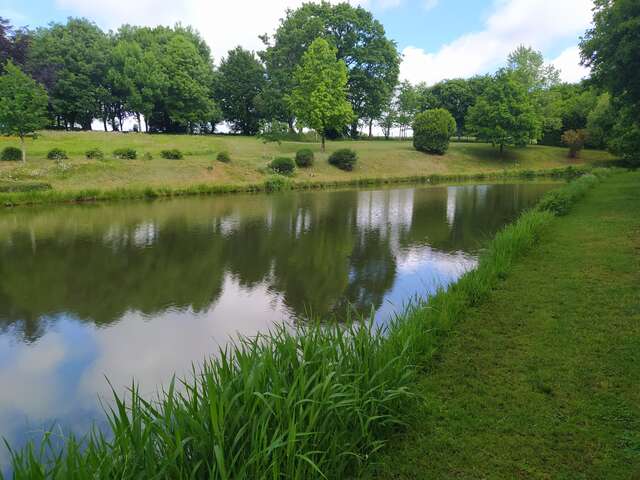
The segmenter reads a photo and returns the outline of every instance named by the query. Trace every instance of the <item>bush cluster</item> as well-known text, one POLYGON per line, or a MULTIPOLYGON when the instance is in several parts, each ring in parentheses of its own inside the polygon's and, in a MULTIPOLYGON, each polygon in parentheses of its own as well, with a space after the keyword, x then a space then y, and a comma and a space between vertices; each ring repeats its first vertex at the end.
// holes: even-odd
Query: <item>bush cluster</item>
POLYGON ((53 160, 57 160, 68 159, 68 157, 65 151, 59 148, 52 148, 47 154, 47 159, 53 160))
POLYGON ((307 148, 296 151, 295 162, 298 167, 303 168, 312 167, 314 160, 314 152, 310 149, 307 148))
POLYGON ((160 154, 162 158, 167 159, 180 159, 184 158, 182 152, 178 149, 171 149, 167 150, 162 150, 160 154))
POLYGON ((122 159, 136 159, 137 157, 137 153, 135 149, 131 148, 119 148, 113 151, 113 155, 115 158, 122 159))
POLYGON ((350 149, 344 148, 346 149, 340 149, 331 154, 329 158, 329 163, 334 166, 342 170, 348 171, 352 171, 357 161, 357 156, 356 152, 350 149))
POLYGON ((456 122, 452 115, 445 109, 440 108, 425 111, 416 116, 413 125, 413 145, 417 150, 429 153, 442 155, 446 152, 449 146, 450 138, 456 133, 456 122))
POLYGON ((269 165, 270 169, 277 173, 284 175, 291 175, 295 170, 295 164, 294 160, 288 157, 278 157, 273 159, 269 165))
POLYGON ((104 154, 101 149, 97 148, 93 148, 88 150, 84 153, 87 159, 92 159, 101 160, 104 158, 104 154))
POLYGON ((217 156, 217 160, 224 163, 229 163, 231 160, 230 154, 226 151, 220 151, 217 156))
POLYGON ((52 186, 48 183, 42 182, 5 182, 7 183, 0 182, 0 193, 28 192, 51 190, 52 186))
POLYGON ((10 146, 3 149, 0 155, 0 160, 5 161, 18 161, 22 159, 22 152, 19 148, 10 146))

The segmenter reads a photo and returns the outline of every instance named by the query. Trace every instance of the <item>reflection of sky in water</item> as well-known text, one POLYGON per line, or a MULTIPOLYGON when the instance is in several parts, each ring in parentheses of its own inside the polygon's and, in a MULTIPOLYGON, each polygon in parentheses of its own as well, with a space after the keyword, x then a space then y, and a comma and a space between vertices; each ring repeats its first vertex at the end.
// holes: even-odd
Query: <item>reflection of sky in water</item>
MULTIPOLYGON (((433 293, 476 265, 475 246, 551 187, 539 186, 472 186, 294 194, 289 196, 219 198, 145 204, 123 204, 87 212, 80 210, 44 210, 0 219, 0 261, 20 251, 37 276, 42 262, 69 262, 88 246, 89 261, 94 247, 112 263, 128 254, 119 276, 152 262, 152 274, 167 282, 156 285, 153 295, 129 298, 139 303, 111 305, 108 291, 65 292, 65 303, 44 305, 34 319, 38 334, 26 341, 21 331, 23 321, 10 312, 28 311, 28 305, 10 282, 11 272, 0 272, 0 434, 18 445, 56 423, 79 434, 86 433, 92 421, 100 417, 98 397, 109 398, 110 392, 105 376, 120 390, 136 379, 142 391, 150 395, 173 375, 188 374, 193 362, 198 363, 238 334, 253 335, 281 321, 303 316, 300 305, 317 292, 298 287, 310 285, 321 291, 313 300, 329 302, 326 308, 340 310, 352 301, 372 301, 376 310, 376 321, 381 324, 415 296, 433 293), (184 296, 190 281, 209 281, 218 271, 220 283, 208 302, 184 296), (74 295, 96 295, 93 306, 106 301, 106 312, 125 312, 107 320, 87 318, 85 301, 74 304, 74 295), (193 249, 189 271, 195 270, 201 257, 204 269, 196 279, 185 276, 180 264, 191 259, 189 249, 193 249), (326 264, 313 264, 313 251, 321 251, 326 264), (53 249, 54 255, 46 257, 47 249, 53 249), (153 250, 164 244, 169 250, 153 250), (61 238, 60 245, 48 241, 61 238), (29 235, 12 235, 25 230, 29 235), (302 244, 306 251, 295 251, 302 244)), ((110 288, 118 289, 118 278, 111 278, 110 288)), ((6 464, 6 451, 0 449, 0 462, 6 464)))

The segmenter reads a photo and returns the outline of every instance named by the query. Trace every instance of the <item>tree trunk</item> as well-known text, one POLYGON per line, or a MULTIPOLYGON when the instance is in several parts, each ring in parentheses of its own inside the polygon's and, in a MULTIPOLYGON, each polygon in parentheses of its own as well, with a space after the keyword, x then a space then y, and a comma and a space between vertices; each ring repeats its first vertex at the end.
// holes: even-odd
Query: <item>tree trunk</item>
POLYGON ((321 136, 321 148, 322 152, 325 152, 325 134, 323 129, 323 132, 321 136))
POLYGON ((141 116, 139 112, 137 112, 136 115, 138 127, 138 132, 142 133, 141 120, 141 116))
POLYGON ((373 119, 370 119, 369 122, 369 136, 371 139, 372 135, 372 129, 373 119))
POLYGON ((500 143, 500 147, 499 152, 500 150, 500 155, 502 155, 504 150, 504 144, 502 143, 500 143))
POLYGON ((106 117, 103 117, 103 121, 104 131, 107 132, 108 130, 107 121, 106 117))
POLYGON ((25 137, 21 135, 20 138, 21 146, 22 158, 22 162, 25 163, 26 163, 26 148, 24 138, 25 137))

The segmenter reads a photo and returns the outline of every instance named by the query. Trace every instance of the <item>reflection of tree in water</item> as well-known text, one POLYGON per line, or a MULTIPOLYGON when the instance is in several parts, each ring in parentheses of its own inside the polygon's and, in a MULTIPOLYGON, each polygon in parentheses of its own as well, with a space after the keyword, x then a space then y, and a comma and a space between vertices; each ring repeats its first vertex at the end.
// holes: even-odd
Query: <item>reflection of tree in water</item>
POLYGON ((362 313, 378 308, 395 281, 397 249, 426 244, 444 251, 475 249, 479 235, 489 235, 523 208, 534 202, 543 190, 499 185, 482 190, 472 186, 450 190, 445 187, 418 189, 408 195, 398 191, 310 193, 271 196, 227 197, 147 204, 122 204, 91 210, 51 209, 0 236, 0 330, 15 324, 30 341, 43 334, 42 318, 63 312, 98 325, 113 323, 131 309, 152 316, 170 307, 205 312, 221 295, 226 274, 232 275, 243 288, 252 288, 261 283, 282 297, 289 308, 298 315, 333 313, 341 317, 349 304, 362 313), (68 216, 78 215, 76 223, 69 224, 68 216))

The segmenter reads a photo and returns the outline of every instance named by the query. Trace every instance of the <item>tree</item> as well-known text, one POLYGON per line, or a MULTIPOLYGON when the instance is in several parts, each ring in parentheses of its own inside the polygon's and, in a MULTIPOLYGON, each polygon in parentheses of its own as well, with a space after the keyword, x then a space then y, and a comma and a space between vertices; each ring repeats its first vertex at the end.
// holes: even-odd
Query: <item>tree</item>
POLYGON ((456 122, 453 116, 447 110, 440 108, 428 110, 417 115, 413 124, 413 144, 416 149, 420 151, 441 155, 445 153, 449 145, 450 139, 456 132, 456 122))
POLYGON ((260 113, 258 109, 257 100, 265 85, 265 69, 253 53, 238 47, 228 52, 227 57, 223 59, 217 72, 215 83, 215 96, 225 119, 231 123, 234 131, 238 131, 245 135, 254 135, 259 128, 260 113))
POLYGON ((407 81, 403 81, 398 88, 397 101, 397 121, 400 127, 400 136, 401 138, 405 136, 407 130, 413 122, 415 116, 418 112, 419 108, 419 96, 416 88, 407 81))
POLYGON ((456 123, 457 135, 461 136, 464 129, 464 122, 468 109, 473 104, 475 99, 469 81, 462 79, 444 80, 434 86, 429 90, 432 96, 436 107, 445 109, 452 115, 456 123))
POLYGON ((603 93, 598 98, 597 104, 589 114, 587 120, 588 144, 595 148, 607 148, 614 127, 617 121, 617 117, 616 112, 611 103, 610 97, 610 93, 603 93))
POLYGON ((382 24, 373 18, 370 12, 360 7, 353 7, 346 2, 335 5, 325 2, 320 3, 306 3, 296 10, 288 10, 285 16, 272 39, 266 36, 261 37, 267 48, 260 55, 266 66, 270 87, 275 102, 279 95, 280 108, 271 108, 275 112, 287 111, 287 121, 293 126, 293 114, 284 99, 294 86, 293 73, 306 50, 317 37, 325 37, 337 50, 337 58, 344 61, 348 69, 348 98, 355 113, 351 127, 351 134, 357 135, 357 122, 359 118, 367 118, 371 126, 371 119, 378 118, 392 94, 398 78, 400 59, 395 43, 387 38, 382 24))
POLYGON ((516 79, 524 85, 528 92, 532 92, 549 88, 560 83, 560 71, 552 65, 545 65, 542 53, 520 44, 518 48, 509 54, 507 62, 507 68, 513 72, 516 79))
POLYGON ((47 88, 54 116, 68 128, 74 128, 78 123, 84 129, 91 129, 92 120, 99 114, 110 45, 106 35, 94 24, 85 19, 70 18, 66 24, 53 24, 46 28, 39 28, 34 34, 27 62, 28 71, 47 88))
POLYGON ((507 70, 501 70, 494 77, 486 89, 483 95, 479 97, 475 105, 469 108, 467 119, 467 124, 469 128, 478 138, 499 146, 502 154, 505 145, 525 146, 533 140, 538 139, 541 133, 541 119, 535 110, 525 87, 514 77, 513 73, 507 70))
POLYGON ((325 148, 326 129, 340 129, 349 123, 353 117, 353 112, 351 106, 346 98, 347 84, 347 68, 344 61, 336 59, 336 49, 323 38, 318 38, 312 43, 307 51, 303 56, 301 64, 294 72, 295 86, 289 99, 291 109, 302 124, 317 131, 322 137, 322 152, 325 148))
POLYGON ((576 130, 568 130, 563 133, 561 138, 563 143, 569 147, 569 158, 577 158, 580 152, 583 148, 587 138, 587 134, 586 130, 582 129, 576 130))
POLYGON ((0 67, 10 60, 16 65, 24 65, 26 58, 29 44, 31 39, 31 35, 28 29, 24 28, 14 28, 8 19, 0 17, 0 67))
POLYGON ((46 111, 48 100, 45 89, 32 78, 27 75, 9 61, 5 67, 5 75, 0 76, 0 132, 5 135, 14 135, 20 137, 23 163, 26 161, 26 149, 24 139, 38 130, 45 127, 47 123, 46 111))

